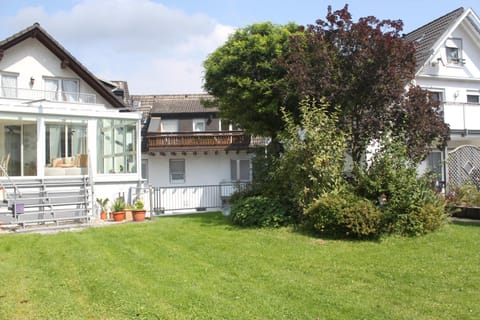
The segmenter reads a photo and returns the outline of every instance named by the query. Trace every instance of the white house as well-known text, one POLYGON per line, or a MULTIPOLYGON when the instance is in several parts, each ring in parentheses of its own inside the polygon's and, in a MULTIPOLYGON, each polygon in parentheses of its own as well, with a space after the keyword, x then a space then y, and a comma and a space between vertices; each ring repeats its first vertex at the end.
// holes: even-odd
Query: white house
POLYGON ((211 98, 205 94, 177 95, 132 95, 134 108, 140 108, 148 111, 148 116, 143 133, 142 171, 149 184, 156 188, 155 206, 158 210, 165 211, 181 209, 215 208, 219 207, 221 198, 230 195, 235 187, 250 182, 252 178, 252 159, 255 145, 261 145, 261 141, 257 141, 227 121, 223 120, 217 116, 218 110, 214 108, 205 108, 202 102, 211 98))
POLYGON ((139 142, 140 138, 141 114, 137 112, 120 112, 129 110, 117 94, 121 91, 98 79, 42 28, 37 23, 0 42, 0 172, 0 196, 3 201, 0 211, 0 224, 40 220, 48 222, 68 219, 72 211, 68 209, 68 205, 79 209, 73 215, 84 217, 95 216, 95 197, 115 199, 119 195, 131 198, 133 189, 142 185, 140 166, 141 156, 139 142), (53 196, 61 193, 58 185, 78 196, 69 198, 66 194, 53 196))
POLYGON ((406 35, 406 40, 415 43, 416 49, 417 68, 415 80, 416 84, 432 92, 434 97, 440 101, 444 112, 444 121, 450 125, 451 139, 445 151, 432 151, 427 160, 423 165, 424 169, 428 167, 433 168, 448 184, 457 185, 476 178, 480 168, 480 19, 472 9, 459 8, 417 29, 406 35))

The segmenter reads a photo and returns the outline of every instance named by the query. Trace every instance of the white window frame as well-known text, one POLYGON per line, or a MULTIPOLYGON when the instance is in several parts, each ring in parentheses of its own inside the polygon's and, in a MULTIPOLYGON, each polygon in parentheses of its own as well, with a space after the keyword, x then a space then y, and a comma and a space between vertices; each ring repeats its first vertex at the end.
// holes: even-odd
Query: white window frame
POLYGON ((193 119, 192 122, 192 131, 195 132, 204 132, 206 129, 206 120, 204 119, 193 119), (200 125, 203 127, 200 129, 196 126, 200 125))
POLYGON ((76 102, 80 102, 80 82, 78 79, 70 78, 62 78, 48 77, 44 77, 45 95, 46 99, 54 101, 76 102), (74 90, 67 90, 67 85, 70 84, 76 84, 74 90), (54 83, 56 83, 55 87, 53 87, 54 83))
POLYGON ((6 73, 1 73, 1 96, 7 98, 17 98, 18 96, 18 74, 6 73), (11 81, 14 80, 14 85, 8 84, 7 86, 7 79, 11 81))
POLYGON ((462 39, 460 38, 450 38, 446 40, 445 45, 445 51, 447 59, 447 64, 450 65, 462 65, 464 64, 464 60, 462 57, 462 39))
POLYGON ((178 120, 176 119, 162 119, 161 122, 161 131, 164 132, 178 132, 178 120))
POLYGON ((479 104, 480 102, 480 96, 477 92, 477 94, 467 93, 467 103, 475 104, 479 104), (470 98, 474 98, 473 100, 475 100, 477 101, 469 101, 469 99, 471 100, 473 99, 470 98))
POLYGON ((170 183, 175 184, 180 184, 185 183, 186 179, 186 173, 185 175, 186 167, 186 163, 185 159, 169 159, 169 175, 170 183))
POLYGON ((230 161, 230 165, 231 181, 246 182, 252 181, 251 180, 251 163, 250 159, 231 159, 230 161), (247 166, 247 172, 242 172, 242 168, 246 168, 245 167, 245 163, 247 166), (243 167, 242 166, 243 163, 243 167))

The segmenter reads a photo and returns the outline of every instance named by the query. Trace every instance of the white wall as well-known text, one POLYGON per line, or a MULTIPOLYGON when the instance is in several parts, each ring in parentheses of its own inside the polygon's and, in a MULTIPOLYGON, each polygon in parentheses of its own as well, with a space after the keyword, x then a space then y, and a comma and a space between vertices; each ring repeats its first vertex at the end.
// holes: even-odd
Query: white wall
POLYGON ((198 152, 196 156, 189 152, 185 155, 178 154, 174 157, 168 153, 164 156, 157 154, 153 156, 145 154, 141 156, 144 159, 148 159, 148 176, 149 184, 156 187, 179 186, 218 185, 221 181, 231 181, 230 162, 231 159, 250 159, 252 155, 245 152, 229 152, 227 155, 224 151, 220 151, 215 155, 213 151, 209 151, 207 155, 202 152, 198 152), (171 184, 169 177, 169 159, 185 159, 185 183, 179 184, 171 184))
POLYGON ((96 94, 96 103, 110 106, 103 98, 94 91, 91 87, 69 68, 61 68, 61 61, 49 50, 35 38, 30 38, 6 50, 3 57, 0 62, 0 69, 3 72, 9 72, 18 74, 17 83, 18 88, 38 90, 45 90, 44 77, 55 77, 76 79, 79 80, 81 93, 92 94, 96 94), (30 85, 30 80, 32 76, 35 80, 33 86, 30 85))

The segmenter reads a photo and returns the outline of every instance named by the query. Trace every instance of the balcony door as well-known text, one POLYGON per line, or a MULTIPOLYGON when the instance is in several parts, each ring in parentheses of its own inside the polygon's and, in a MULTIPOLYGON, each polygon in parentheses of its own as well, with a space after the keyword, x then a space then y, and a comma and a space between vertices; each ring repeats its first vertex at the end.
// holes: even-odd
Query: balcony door
POLYGON ((45 78, 45 91, 46 99, 54 101, 77 102, 79 101, 79 81, 74 79, 67 79, 49 78, 45 78))

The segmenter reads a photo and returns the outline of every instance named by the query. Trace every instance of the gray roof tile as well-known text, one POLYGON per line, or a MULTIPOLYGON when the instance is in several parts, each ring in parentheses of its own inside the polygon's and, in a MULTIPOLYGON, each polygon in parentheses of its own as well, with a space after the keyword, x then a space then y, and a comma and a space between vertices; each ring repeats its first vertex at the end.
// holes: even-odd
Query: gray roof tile
POLYGON ((218 112, 218 108, 205 108, 202 103, 202 100, 208 100, 213 98, 207 94, 179 94, 175 95, 132 95, 132 101, 140 101, 142 106, 150 105, 152 108, 150 112, 152 114, 162 114, 169 113, 167 114, 180 113, 205 113, 218 112))

